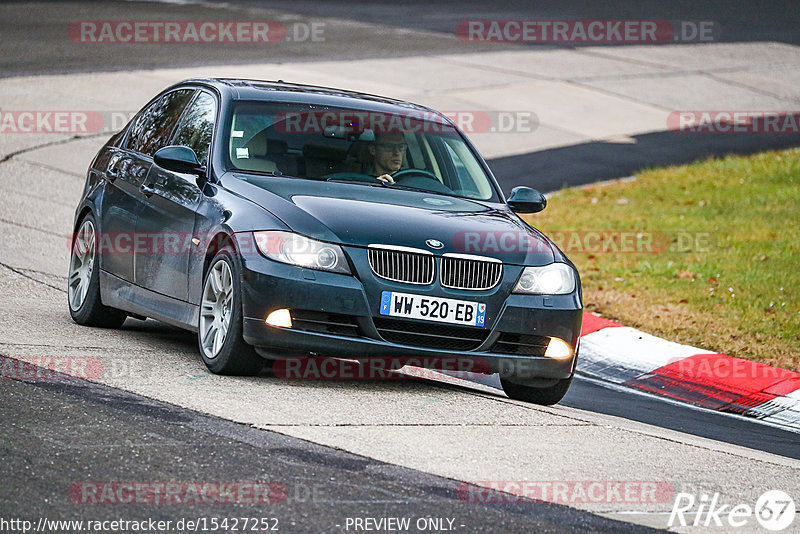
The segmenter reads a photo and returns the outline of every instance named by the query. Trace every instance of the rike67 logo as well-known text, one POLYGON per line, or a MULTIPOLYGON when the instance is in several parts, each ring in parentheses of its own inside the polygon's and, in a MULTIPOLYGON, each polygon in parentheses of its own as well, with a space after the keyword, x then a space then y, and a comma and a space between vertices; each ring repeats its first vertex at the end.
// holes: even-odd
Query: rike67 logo
POLYGON ((667 527, 683 526, 706 527, 721 527, 726 533, 734 528, 749 526, 748 532, 755 526, 753 517, 761 527, 770 531, 782 531, 788 528, 794 521, 796 513, 796 506, 790 495, 780 490, 770 490, 760 495, 754 506, 744 503, 735 505, 719 503, 720 493, 715 493, 711 496, 704 494, 699 499, 691 493, 677 492, 667 527))

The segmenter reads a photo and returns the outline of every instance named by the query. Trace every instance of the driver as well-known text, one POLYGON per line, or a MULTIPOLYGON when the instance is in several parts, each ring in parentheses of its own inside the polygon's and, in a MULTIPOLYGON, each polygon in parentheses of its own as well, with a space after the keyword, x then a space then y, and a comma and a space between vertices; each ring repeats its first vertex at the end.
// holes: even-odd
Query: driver
POLYGON ((375 139, 373 143, 369 145, 369 151, 372 157, 372 170, 369 174, 386 183, 395 183, 392 176, 400 170, 406 152, 407 146, 404 135, 399 133, 375 132, 375 139))

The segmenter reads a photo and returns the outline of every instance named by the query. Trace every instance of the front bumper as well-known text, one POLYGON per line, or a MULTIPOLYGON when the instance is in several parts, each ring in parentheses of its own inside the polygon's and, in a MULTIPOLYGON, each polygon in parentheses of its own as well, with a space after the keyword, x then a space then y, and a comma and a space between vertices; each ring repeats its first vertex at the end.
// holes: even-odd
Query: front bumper
MULTIPOLYGON (((579 287, 574 294, 549 296, 512 294, 503 300, 519 273, 509 269, 510 280, 487 292, 462 291, 458 294, 435 287, 425 288, 390 282, 376 277, 362 265, 358 265, 358 251, 347 250, 348 254, 356 265, 355 276, 306 269, 273 261, 256 254, 242 258, 242 277, 244 324, 243 336, 246 342, 275 357, 284 356, 330 356, 348 358, 413 358, 419 360, 452 359, 471 359, 482 372, 499 372, 505 376, 567 379, 574 373, 582 315, 579 287), (487 313, 487 322, 480 339, 468 350, 425 346, 387 341, 376 326, 380 294, 383 290, 419 293, 468 300, 487 301, 492 313, 487 313), (264 322, 271 311, 281 308, 296 310, 310 310, 347 318, 353 322, 354 327, 345 333, 271 327, 264 322), (569 343, 573 350, 573 356, 560 359, 549 358, 539 355, 503 353, 496 349, 510 345, 501 343, 510 336, 536 338, 557 337, 569 343)), ((399 319, 413 331, 415 325, 423 327, 432 323, 399 319)))

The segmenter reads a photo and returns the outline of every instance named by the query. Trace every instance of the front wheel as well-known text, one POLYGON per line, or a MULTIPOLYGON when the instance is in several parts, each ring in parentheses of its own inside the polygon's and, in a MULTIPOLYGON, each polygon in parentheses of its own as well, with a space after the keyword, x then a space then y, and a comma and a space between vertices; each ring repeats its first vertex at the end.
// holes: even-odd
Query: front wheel
POLYGON ((264 366, 264 360, 242 339, 243 321, 241 299, 240 274, 241 270, 235 251, 227 245, 219 251, 213 259, 204 279, 198 329, 198 343, 203 360, 209 370, 216 374, 229 375, 256 375, 264 366))
POLYGON ((566 394, 571 384, 572 377, 565 379, 553 379, 552 384, 542 385, 538 384, 535 386, 526 384, 521 380, 517 381, 513 378, 501 376, 500 380, 504 391, 510 398, 517 400, 543 405, 554 405, 561 401, 566 394))

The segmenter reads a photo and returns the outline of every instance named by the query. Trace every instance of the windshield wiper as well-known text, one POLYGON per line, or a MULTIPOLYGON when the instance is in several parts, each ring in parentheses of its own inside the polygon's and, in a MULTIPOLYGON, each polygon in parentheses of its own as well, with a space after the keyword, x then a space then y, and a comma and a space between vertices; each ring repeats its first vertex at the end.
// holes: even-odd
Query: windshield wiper
POLYGON ((382 187, 388 185, 384 182, 380 181, 369 181, 354 179, 347 179, 332 178, 324 181, 339 183, 356 184, 370 186, 375 186, 382 187))
POLYGON ((423 192, 433 194, 439 195, 450 196, 458 198, 469 198, 457 194, 453 192, 445 192, 428 189, 424 188, 402 185, 395 183, 384 183, 385 186, 390 188, 404 190, 423 192))
POLYGON ((283 177, 295 179, 306 179, 301 177, 289 174, 282 173, 281 171, 268 171, 246 170, 237 169, 232 172, 240 173, 249 174, 261 177, 261 176, 278 177, 283 177))

